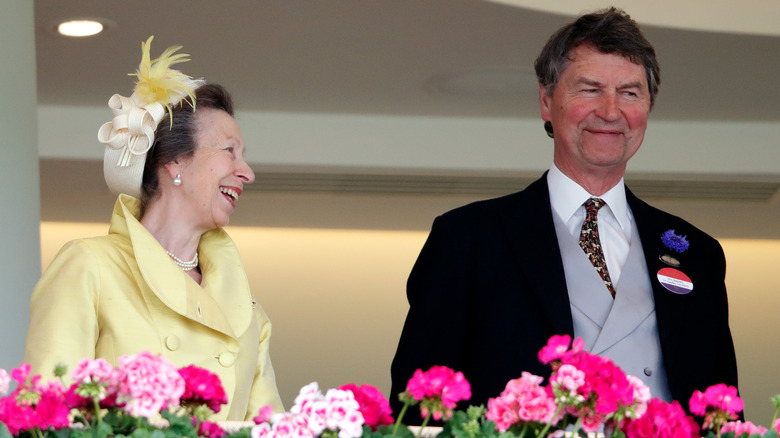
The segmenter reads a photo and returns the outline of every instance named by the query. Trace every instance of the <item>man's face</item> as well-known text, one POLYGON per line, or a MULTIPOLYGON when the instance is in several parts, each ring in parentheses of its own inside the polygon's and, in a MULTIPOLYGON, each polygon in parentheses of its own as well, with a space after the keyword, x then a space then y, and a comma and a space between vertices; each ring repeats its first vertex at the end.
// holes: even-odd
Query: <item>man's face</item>
POLYGON ((551 122, 554 130, 554 159, 557 167, 576 181, 584 175, 622 175, 627 162, 636 152, 642 143, 650 110, 650 96, 644 68, 617 54, 604 54, 589 46, 583 44, 570 52, 572 60, 562 74, 551 96, 540 86, 540 106, 543 120, 551 122))

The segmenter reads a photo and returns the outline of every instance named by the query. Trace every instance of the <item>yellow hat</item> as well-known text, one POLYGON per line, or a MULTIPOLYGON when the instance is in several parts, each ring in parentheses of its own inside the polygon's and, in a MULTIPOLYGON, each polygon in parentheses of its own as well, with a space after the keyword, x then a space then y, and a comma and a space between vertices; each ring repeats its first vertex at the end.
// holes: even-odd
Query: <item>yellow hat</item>
POLYGON ((105 144, 104 163, 104 176, 109 189, 116 195, 124 193, 140 199, 142 181, 146 155, 153 145, 155 129, 168 111, 172 125, 172 107, 185 100, 195 108, 195 90, 206 82, 202 79, 195 79, 169 67, 174 64, 189 61, 189 54, 174 54, 181 46, 170 47, 158 58, 151 60, 150 46, 154 36, 150 36, 146 42, 142 44, 142 60, 136 73, 130 74, 138 78, 132 95, 127 97, 116 94, 111 97, 108 104, 114 115, 112 121, 104 123, 98 131, 98 140, 105 144))

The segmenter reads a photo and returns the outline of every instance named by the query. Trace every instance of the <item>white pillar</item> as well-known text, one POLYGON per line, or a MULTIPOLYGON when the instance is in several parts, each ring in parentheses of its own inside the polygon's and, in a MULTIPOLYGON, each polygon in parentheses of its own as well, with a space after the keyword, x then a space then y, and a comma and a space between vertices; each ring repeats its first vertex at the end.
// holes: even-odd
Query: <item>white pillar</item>
POLYGON ((2 208, 0 215, 0 367, 9 370, 19 365, 23 358, 24 345, 29 319, 29 296, 41 273, 40 248, 40 201, 37 133, 37 95, 33 1, 0 0, 0 90, 0 204, 2 208))

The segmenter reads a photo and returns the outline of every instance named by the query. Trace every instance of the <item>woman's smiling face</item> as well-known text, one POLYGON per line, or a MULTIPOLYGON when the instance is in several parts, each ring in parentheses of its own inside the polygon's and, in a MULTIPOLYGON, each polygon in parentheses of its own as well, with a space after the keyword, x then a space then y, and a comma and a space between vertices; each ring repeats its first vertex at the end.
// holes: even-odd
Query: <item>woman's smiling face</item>
POLYGON ((228 224, 230 215, 235 208, 235 202, 242 193, 244 184, 253 183, 255 175, 244 159, 245 145, 236 121, 227 113, 221 110, 207 108, 195 111, 195 139, 196 147, 193 156, 180 165, 181 179, 186 182, 181 187, 195 217, 196 227, 206 230, 222 227, 228 224))

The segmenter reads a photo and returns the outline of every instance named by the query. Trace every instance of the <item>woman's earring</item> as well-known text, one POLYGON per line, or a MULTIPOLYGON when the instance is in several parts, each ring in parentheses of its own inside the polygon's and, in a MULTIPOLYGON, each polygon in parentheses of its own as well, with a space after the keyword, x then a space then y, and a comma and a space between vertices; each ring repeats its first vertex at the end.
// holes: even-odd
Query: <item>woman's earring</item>
POLYGON ((176 186, 180 186, 182 182, 180 173, 179 175, 178 173, 175 178, 173 180, 173 184, 176 186))

